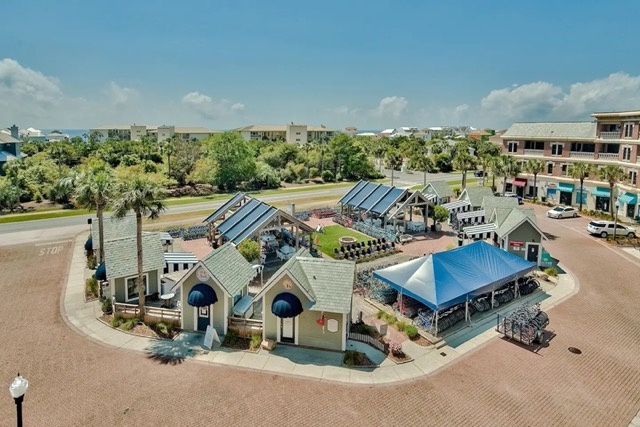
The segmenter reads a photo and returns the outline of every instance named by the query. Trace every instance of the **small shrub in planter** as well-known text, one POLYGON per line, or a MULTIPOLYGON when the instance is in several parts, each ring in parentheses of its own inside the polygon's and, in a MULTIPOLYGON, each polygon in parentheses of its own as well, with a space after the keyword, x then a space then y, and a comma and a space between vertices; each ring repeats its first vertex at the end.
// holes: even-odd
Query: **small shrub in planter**
POLYGON ((103 298, 101 301, 101 307, 103 314, 105 314, 107 315, 112 313, 113 309, 113 308, 112 304, 110 300, 106 298, 103 298))
POLYGON ((558 275, 557 271, 555 268, 551 267, 544 269, 544 273, 548 275, 549 276, 553 277, 557 277, 558 275))
POLYGON ((95 255, 92 253, 91 253, 87 255, 87 259, 86 266, 87 268, 92 270, 96 268, 97 264, 97 261, 95 255))
POLYGON ((133 329, 138 323, 138 319, 134 317, 135 318, 130 318, 125 320, 121 323, 120 328, 125 331, 128 331, 133 329))
POLYGON ((260 347, 262 340, 262 336, 259 334, 254 334, 251 336, 250 345, 250 349, 252 350, 256 350, 260 347))
POLYGON ((396 357, 400 357, 401 358, 405 356, 405 355, 402 348, 402 344, 397 342, 393 341, 389 343, 389 350, 392 355, 396 357))
POLYGON ((91 278, 86 279, 86 287, 85 291, 87 295, 91 295, 95 297, 98 297, 98 282, 96 278, 95 277, 91 277, 91 278))
POLYGON ((116 328, 120 327, 125 321, 126 319, 120 314, 116 314, 111 321, 111 325, 116 328))
POLYGON ((170 323, 162 321, 160 321, 154 325, 156 330, 160 335, 165 336, 170 336, 173 328, 173 325, 170 323))
POLYGON ((403 332, 408 325, 406 323, 402 321, 397 321, 395 325, 398 330, 402 332, 402 330, 403 332))
POLYGON ((459 196, 461 192, 461 188, 459 187, 455 187, 454 186, 453 191, 457 198, 459 196))
POLYGON ((418 337, 418 330, 415 326, 411 325, 407 325, 404 329, 404 333, 411 339, 414 339, 418 337))

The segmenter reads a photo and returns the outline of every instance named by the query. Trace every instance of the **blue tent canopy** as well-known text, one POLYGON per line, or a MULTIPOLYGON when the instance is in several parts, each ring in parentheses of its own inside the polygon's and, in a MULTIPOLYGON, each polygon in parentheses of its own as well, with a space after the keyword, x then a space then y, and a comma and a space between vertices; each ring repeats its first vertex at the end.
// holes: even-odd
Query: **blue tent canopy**
POLYGON ((303 312, 302 305, 298 297, 288 292, 284 292, 277 295, 274 299, 272 303, 271 309, 273 314, 278 317, 283 318, 292 318, 297 316, 303 312))
POLYGON ((441 310, 496 289, 516 279, 537 268, 536 264, 502 250, 485 242, 480 241, 452 250, 438 253, 379 270, 374 271, 374 277, 382 281, 402 293, 421 302, 434 310, 441 310))
POLYGON ((198 283, 191 289, 188 295, 188 304, 194 307, 204 307, 213 304, 218 301, 216 293, 212 287, 207 284, 203 283, 198 283))

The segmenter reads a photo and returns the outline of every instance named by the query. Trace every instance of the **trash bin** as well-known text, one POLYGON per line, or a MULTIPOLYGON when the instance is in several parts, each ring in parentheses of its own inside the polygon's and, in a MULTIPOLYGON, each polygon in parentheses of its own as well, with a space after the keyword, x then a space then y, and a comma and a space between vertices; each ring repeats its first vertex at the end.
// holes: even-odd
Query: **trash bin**
POLYGON ((541 200, 543 203, 546 202, 546 197, 545 196, 541 196, 541 200))

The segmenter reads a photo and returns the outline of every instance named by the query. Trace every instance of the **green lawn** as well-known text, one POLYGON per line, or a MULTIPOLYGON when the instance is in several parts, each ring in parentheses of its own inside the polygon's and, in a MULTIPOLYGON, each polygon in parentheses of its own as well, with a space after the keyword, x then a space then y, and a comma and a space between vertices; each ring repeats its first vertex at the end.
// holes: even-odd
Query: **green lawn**
POLYGON ((84 215, 91 213, 90 211, 82 209, 78 210, 64 210, 50 211, 39 213, 29 213, 14 215, 15 216, 0 217, 0 224, 5 223, 9 223, 48 219, 84 215))
POLYGON ((317 247, 324 253, 334 258, 334 248, 339 250, 340 246, 338 240, 340 237, 347 236, 355 237, 360 242, 365 242, 372 239, 372 238, 356 231, 337 224, 324 227, 324 233, 314 233, 314 239, 316 235, 318 239, 318 243, 317 247))

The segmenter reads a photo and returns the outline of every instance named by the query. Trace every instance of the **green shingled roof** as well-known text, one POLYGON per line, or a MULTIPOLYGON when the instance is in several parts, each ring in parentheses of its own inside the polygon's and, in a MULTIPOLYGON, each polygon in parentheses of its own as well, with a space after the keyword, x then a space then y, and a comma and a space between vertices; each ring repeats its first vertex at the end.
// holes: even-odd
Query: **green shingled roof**
POLYGON ((355 270, 355 263, 348 261, 330 260, 322 258, 313 258, 306 249, 300 249, 281 269, 288 270, 289 274, 313 297, 314 301, 309 309, 313 311, 322 311, 336 313, 351 313, 353 285, 355 270))
POLYGON ((453 192, 451 188, 446 181, 431 181, 420 191, 424 194, 433 194, 440 198, 453 197, 453 192))
POLYGON ((471 203, 472 207, 480 207, 483 203, 483 199, 486 197, 490 198, 495 197, 492 190, 488 187, 467 187, 461 194, 459 200, 467 200, 471 203))
MULTIPOLYGON (((105 246, 107 240, 118 239, 125 237, 136 236, 136 220, 135 216, 126 216, 117 220, 116 217, 104 218, 103 223, 103 227, 105 246)), ((93 217, 91 227, 91 232, 93 243, 93 249, 100 249, 99 228, 98 219, 93 217)))
POLYGON ((252 266, 231 243, 226 243, 209 254, 204 258, 201 261, 218 282, 231 296, 235 296, 245 287, 249 284, 251 280, 255 277, 256 273, 252 266))
MULTIPOLYGON (((107 274, 107 279, 123 278, 137 275, 137 251, 136 236, 110 240, 105 242, 105 262, 107 274)), ((165 264, 164 253, 161 241, 156 234, 142 235, 143 263, 143 271, 147 272, 164 269, 165 264)))
POLYGON ((522 223, 528 220, 544 237, 544 233, 539 228, 536 223, 535 212, 531 209, 512 209, 511 211, 504 220, 501 225, 497 228, 496 233, 499 237, 503 237, 511 232, 522 223))

